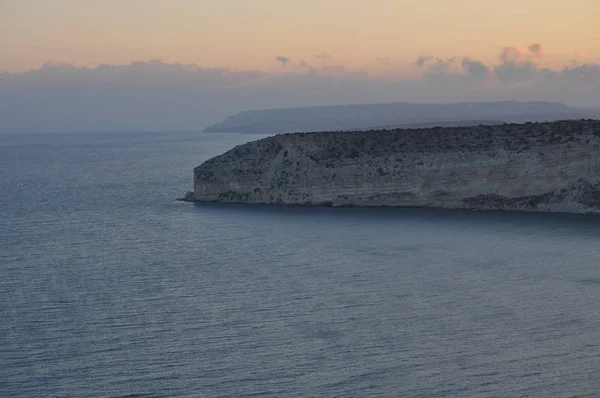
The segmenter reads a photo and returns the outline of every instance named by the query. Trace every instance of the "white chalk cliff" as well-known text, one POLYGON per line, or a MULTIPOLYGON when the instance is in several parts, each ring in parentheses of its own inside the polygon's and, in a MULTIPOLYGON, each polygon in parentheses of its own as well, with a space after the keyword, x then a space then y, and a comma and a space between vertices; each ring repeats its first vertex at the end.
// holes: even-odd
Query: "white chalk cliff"
POLYGON ((194 169, 194 201, 203 201, 348 206, 401 206, 585 213, 600 213, 600 121, 582 120, 490 126, 374 131, 284 134, 247 143, 209 160, 194 169))

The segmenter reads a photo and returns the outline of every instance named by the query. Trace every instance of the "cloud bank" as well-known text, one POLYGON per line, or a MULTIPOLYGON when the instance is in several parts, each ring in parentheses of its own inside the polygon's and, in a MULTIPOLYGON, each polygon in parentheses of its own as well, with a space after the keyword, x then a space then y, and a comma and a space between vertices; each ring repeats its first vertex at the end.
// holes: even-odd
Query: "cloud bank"
MULTIPOLYGON (((401 102, 451 102, 505 100, 539 100, 563 102, 571 106, 600 107, 600 64, 572 64, 556 71, 540 67, 544 49, 539 43, 533 43, 524 50, 508 47, 501 49, 496 64, 488 64, 469 56, 442 58, 428 55, 420 57, 412 64, 420 74, 419 79, 409 78, 400 73, 390 77, 372 77, 365 71, 350 70, 343 65, 332 65, 324 62, 318 67, 310 65, 306 60, 277 56, 275 61, 286 67, 276 74, 255 70, 234 70, 227 68, 206 68, 196 65, 172 64, 154 60, 123 65, 104 65, 88 68, 48 62, 39 69, 23 73, 0 73, 0 131, 61 129, 66 130, 165 130, 200 129, 229 115, 243 110, 286 107, 360 103, 401 102)), ((331 55, 324 53, 315 57, 316 62, 332 60, 331 55)))

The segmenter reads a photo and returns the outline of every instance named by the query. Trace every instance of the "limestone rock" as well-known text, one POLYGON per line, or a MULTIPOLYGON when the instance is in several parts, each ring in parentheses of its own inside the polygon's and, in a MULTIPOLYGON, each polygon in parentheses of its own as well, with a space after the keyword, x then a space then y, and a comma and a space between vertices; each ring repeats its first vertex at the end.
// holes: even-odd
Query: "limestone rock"
POLYGON ((194 169, 194 187, 193 200, 202 201, 350 206, 407 206, 493 210, 537 211, 583 213, 600 213, 600 120, 580 120, 545 123, 509 124, 497 126, 486 126, 349 132, 303 133, 279 135, 247 143, 209 160, 194 169))
POLYGON ((194 193, 190 191, 186 191, 183 197, 184 198, 179 198, 176 200, 185 201, 193 201, 194 199, 194 193))

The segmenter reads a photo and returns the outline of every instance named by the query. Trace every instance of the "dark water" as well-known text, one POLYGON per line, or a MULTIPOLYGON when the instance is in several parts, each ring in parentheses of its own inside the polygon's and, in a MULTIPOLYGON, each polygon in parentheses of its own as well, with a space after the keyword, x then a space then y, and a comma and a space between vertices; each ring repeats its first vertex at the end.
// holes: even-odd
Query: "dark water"
POLYGON ((0 135, 0 397, 233 397, 256 396, 309 397, 443 397, 598 396, 600 392, 600 217, 481 213, 404 209, 342 209, 229 205, 193 205, 172 200, 191 187, 191 168, 205 159, 255 136, 179 134, 0 135))

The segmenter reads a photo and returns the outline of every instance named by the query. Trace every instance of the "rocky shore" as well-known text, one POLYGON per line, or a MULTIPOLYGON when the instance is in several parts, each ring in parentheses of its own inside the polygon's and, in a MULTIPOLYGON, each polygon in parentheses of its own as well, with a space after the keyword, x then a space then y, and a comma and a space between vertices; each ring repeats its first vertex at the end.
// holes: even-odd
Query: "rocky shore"
POLYGON ((555 122, 443 128, 379 130, 374 131, 283 134, 247 143, 209 160, 194 169, 194 193, 187 195, 186 200, 199 201, 348 206, 409 206, 463 209, 592 213, 600 213, 600 120, 569 120, 555 122))

